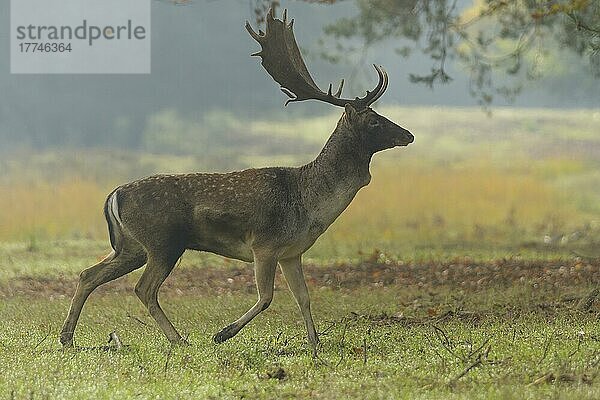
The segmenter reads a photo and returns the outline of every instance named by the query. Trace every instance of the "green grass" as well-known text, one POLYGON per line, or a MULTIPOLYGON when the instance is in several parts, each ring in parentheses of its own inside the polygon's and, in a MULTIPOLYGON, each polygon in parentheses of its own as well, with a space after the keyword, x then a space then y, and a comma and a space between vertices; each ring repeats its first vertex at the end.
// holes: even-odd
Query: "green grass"
POLYGON ((315 318, 321 337, 320 361, 315 363, 305 339, 305 329, 298 311, 279 273, 273 304, 235 337, 220 346, 212 343, 211 336, 246 311, 257 299, 249 271, 252 267, 197 253, 188 254, 170 277, 160 299, 164 309, 191 346, 171 347, 132 290, 140 271, 93 294, 86 304, 75 337, 76 349, 62 351, 57 339, 81 265, 93 262, 90 253, 102 254, 103 246, 94 242, 20 244, 3 244, 1 259, 13 259, 17 265, 0 277, 0 360, 0 398, 99 398, 164 398, 267 399, 315 397, 319 398, 530 399, 562 398, 593 399, 600 397, 600 308, 597 303, 587 311, 578 311, 577 302, 598 284, 599 263, 549 252, 545 263, 539 255, 490 262, 491 252, 481 254, 481 259, 441 253, 438 258, 396 262, 383 252, 360 256, 364 260, 354 269, 343 263, 307 269, 315 318), (113 330, 127 347, 122 349, 102 348, 113 330))
POLYGON ((28 152, 0 159, 0 321, 0 398, 33 399, 60 398, 314 398, 498 399, 600 399, 600 309, 597 301, 588 312, 577 311, 576 302, 598 284, 598 263, 592 260, 600 248, 600 112, 596 110, 496 110, 491 119, 474 109, 410 108, 388 107, 381 112, 414 132, 417 141, 406 149, 388 151, 374 157, 371 184, 360 192, 355 201, 305 256, 314 312, 322 341, 320 356, 327 364, 314 364, 304 337, 305 331, 297 309, 279 276, 274 304, 233 339, 219 346, 210 342, 213 334, 238 317, 255 301, 249 265, 208 254, 187 252, 160 297, 167 313, 192 345, 171 348, 131 290, 140 271, 92 295, 85 308, 75 337, 79 350, 61 351, 57 337, 79 272, 108 254, 109 246, 101 210, 104 197, 116 184, 151 173, 233 169, 267 165, 297 165, 312 159, 339 118, 338 113, 316 118, 244 122, 229 114, 214 114, 203 122, 182 120, 176 112, 164 112, 152 120, 152 132, 145 133, 146 152, 110 152, 97 150, 28 152), (100 349, 113 329, 128 347, 117 351, 100 349), (223 133, 213 146, 201 145, 212 137, 202 125, 223 133), (197 137, 199 150, 180 146, 197 137), (183 155, 168 154, 165 149, 184 151, 183 155), (357 270, 367 277, 355 281, 357 270), (235 278, 235 289, 227 280, 235 278))
MULTIPOLYGON (((340 243, 322 257, 312 251, 303 258, 305 263, 316 265, 341 263, 345 262, 356 263, 376 257, 381 262, 397 261, 423 263, 434 262, 438 263, 449 262, 466 257, 475 262, 485 262, 491 260, 514 257, 524 261, 542 260, 561 261, 559 260, 573 258, 572 247, 550 246, 530 247, 510 247, 475 245, 460 243, 429 247, 423 245, 411 248, 405 245, 401 248, 381 249, 371 249, 367 252, 362 252, 340 243), (350 256, 341 257, 332 255, 333 249, 341 252, 347 250, 350 256)), ((15 279, 26 278, 46 278, 50 279, 61 278, 71 279, 76 277, 81 271, 99 261, 110 252, 109 241, 83 240, 70 240, 30 242, 0 242, 0 285, 15 279)), ((207 253, 187 251, 180 261, 178 268, 187 269, 210 267, 227 268, 240 267, 251 268, 249 264, 207 253)), ((584 247, 581 251, 593 253, 596 249, 584 247)), ((326 244, 322 244, 326 250, 326 244)))
POLYGON ((287 292, 277 291, 273 306, 226 344, 216 345, 211 342, 211 335, 244 312, 255 300, 254 295, 191 297, 164 296, 165 310, 191 341, 191 346, 171 348, 133 295, 92 297, 85 310, 76 337, 77 345, 87 347, 105 344, 108 333, 115 330, 128 347, 121 350, 84 349, 61 351, 57 341, 57 333, 67 307, 67 300, 12 298, 1 301, 0 313, 4 326, 0 333, 0 377, 0 395, 11 398, 219 398, 381 398, 497 399, 548 398, 598 398, 600 391, 597 375, 600 358, 600 323, 596 313, 588 314, 562 309, 545 313, 536 312, 534 304, 526 305, 518 297, 525 288, 519 287, 493 300, 498 292, 469 297, 455 293, 436 293, 451 304, 460 296, 465 310, 488 309, 478 319, 462 318, 457 314, 445 319, 439 316, 401 322, 384 318, 398 314, 409 316, 425 314, 424 306, 398 288, 358 289, 345 292, 327 289, 313 292, 314 310, 320 330, 324 331, 320 356, 328 365, 314 363, 304 339, 304 329, 294 304, 287 292), (557 379, 535 385, 535 380, 549 374, 557 379), (282 380, 273 377, 280 367, 286 374, 282 380), (497 308, 488 310, 490 300, 497 308), (402 305, 412 299, 411 306, 402 305))

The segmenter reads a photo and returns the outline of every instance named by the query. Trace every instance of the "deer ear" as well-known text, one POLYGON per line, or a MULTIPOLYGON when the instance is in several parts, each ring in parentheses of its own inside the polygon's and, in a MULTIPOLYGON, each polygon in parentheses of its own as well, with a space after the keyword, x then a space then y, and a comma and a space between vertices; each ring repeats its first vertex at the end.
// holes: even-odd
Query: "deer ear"
POLYGON ((355 109, 351 104, 347 103, 345 105, 345 112, 347 117, 349 121, 354 121, 356 116, 357 111, 355 109))

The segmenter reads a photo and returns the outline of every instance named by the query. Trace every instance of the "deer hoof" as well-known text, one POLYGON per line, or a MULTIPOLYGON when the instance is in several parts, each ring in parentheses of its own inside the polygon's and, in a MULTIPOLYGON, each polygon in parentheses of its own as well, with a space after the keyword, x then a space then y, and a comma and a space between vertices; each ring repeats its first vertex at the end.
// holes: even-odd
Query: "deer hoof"
POLYGON ((67 351, 68 351, 75 348, 74 347, 73 342, 70 342, 66 343, 62 343, 62 350, 67 351))
POLYGON ((60 339, 60 343, 61 343, 63 348, 69 348, 73 347, 73 341, 72 336, 70 337, 65 336, 67 335, 61 335, 60 339))
POLYGON ((237 332, 236 328, 234 324, 232 324, 224 328, 219 332, 213 336, 213 341, 216 343, 222 343, 227 340, 234 336, 237 332))
POLYGON ((179 346, 186 347, 190 345, 190 344, 187 340, 182 338, 179 338, 170 342, 174 346, 179 346))

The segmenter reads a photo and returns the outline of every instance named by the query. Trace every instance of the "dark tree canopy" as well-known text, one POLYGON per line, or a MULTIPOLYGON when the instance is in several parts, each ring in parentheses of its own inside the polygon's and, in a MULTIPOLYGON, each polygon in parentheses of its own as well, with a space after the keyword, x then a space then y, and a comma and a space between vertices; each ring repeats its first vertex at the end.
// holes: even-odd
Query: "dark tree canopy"
MULTIPOLYGON (((341 18, 325 28, 325 35, 337 41, 333 55, 330 48, 322 55, 333 63, 382 41, 394 40, 396 54, 405 57, 416 51, 427 55, 432 63, 429 71, 414 71, 409 75, 412 82, 433 86, 451 81, 452 77, 446 67, 448 60, 456 60, 468 72, 470 93, 483 105, 491 103, 496 94, 511 100, 520 92, 524 81, 540 78, 543 74, 542 62, 557 62, 548 55, 564 52, 574 55, 568 62, 576 61, 578 67, 584 67, 591 77, 600 79, 600 0, 475 0, 471 6, 460 8, 458 0, 355 0, 358 6, 358 13, 350 18, 341 18), (363 46, 356 46, 357 39, 363 46)), ((260 23, 268 8, 280 6, 278 0, 252 0, 257 19, 260 23)), ((314 3, 335 3, 343 0, 303 0, 314 3)))

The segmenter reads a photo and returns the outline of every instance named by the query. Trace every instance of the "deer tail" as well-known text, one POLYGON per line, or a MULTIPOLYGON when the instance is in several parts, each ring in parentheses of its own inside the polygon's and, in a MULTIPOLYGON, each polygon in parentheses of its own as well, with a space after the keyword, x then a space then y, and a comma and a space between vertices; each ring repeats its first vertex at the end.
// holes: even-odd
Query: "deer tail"
POLYGON ((107 222, 111 246, 117 255, 119 254, 122 248, 123 240, 123 227, 119 212, 119 187, 109 194, 105 202, 104 209, 104 214, 107 222))

